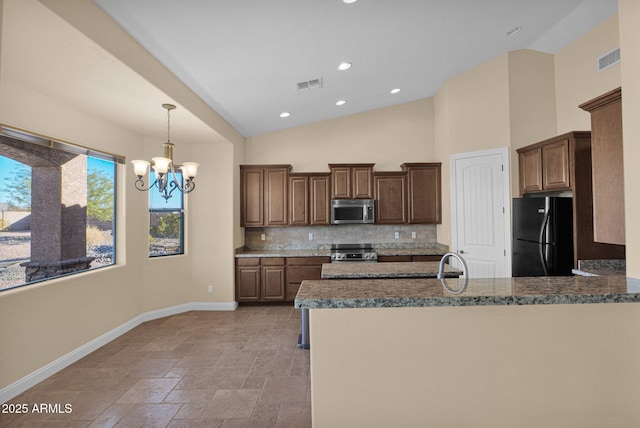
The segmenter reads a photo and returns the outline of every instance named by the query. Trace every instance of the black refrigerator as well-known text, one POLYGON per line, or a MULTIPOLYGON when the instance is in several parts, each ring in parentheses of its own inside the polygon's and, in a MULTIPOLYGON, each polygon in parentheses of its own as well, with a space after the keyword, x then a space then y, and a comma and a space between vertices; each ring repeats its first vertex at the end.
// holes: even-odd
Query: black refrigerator
POLYGON ((566 197, 534 197, 530 198, 513 198, 513 213, 512 277, 536 276, 556 276, 571 275, 573 267, 573 223, 572 198, 566 197))

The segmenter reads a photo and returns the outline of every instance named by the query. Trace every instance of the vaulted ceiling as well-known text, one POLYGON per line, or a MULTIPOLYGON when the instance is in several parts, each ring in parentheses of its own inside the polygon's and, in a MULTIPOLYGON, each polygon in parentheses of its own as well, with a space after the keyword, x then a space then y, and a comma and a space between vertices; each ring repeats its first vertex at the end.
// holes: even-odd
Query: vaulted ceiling
POLYGON ((617 12, 617 0, 360 0, 350 3, 339 0, 187 0, 93 0, 152 54, 245 137, 433 96, 446 80, 505 52, 525 48, 554 53, 617 12), (337 69, 343 61, 353 66, 344 72, 337 69), (291 116, 280 118, 285 111, 291 116), (346 102, 340 106, 335 103, 341 100, 346 102), (400 92, 391 94, 396 87, 400 92))

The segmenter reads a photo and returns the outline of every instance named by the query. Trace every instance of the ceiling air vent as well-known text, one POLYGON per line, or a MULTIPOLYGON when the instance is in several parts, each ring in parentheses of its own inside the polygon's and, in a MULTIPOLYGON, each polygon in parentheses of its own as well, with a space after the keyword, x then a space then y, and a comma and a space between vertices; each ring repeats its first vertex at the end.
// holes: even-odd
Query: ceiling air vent
POLYGON ((317 89, 321 89, 323 86, 323 82, 321 76, 320 78, 307 81, 305 81, 297 83, 297 88, 298 92, 303 91, 309 91, 317 89))
POLYGON ((617 48, 612 51, 598 58, 597 63, 597 67, 599 73, 614 65, 620 62, 621 59, 620 54, 620 48, 617 48))

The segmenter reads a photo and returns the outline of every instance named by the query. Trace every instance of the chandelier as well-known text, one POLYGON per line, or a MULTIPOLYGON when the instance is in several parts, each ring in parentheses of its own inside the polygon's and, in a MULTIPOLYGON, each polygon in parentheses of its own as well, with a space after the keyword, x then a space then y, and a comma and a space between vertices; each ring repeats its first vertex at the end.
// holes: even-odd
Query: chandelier
POLYGON ((164 152, 163 157, 152 157, 152 163, 144 160, 131 160, 134 167, 134 172, 137 177, 135 184, 136 189, 143 191, 147 191, 154 187, 158 189, 162 198, 166 201, 172 197, 172 193, 177 189, 184 194, 189 193, 195 189, 195 185, 194 180, 196 176, 199 163, 193 162, 185 162, 181 165, 174 165, 173 158, 173 149, 174 145, 170 140, 170 111, 177 107, 171 104, 161 104, 167 111, 167 142, 163 144, 164 152), (156 179, 146 188, 143 179, 149 169, 150 164, 154 171, 156 179), (181 185, 174 169, 180 169, 182 173, 182 177, 185 182, 181 185))

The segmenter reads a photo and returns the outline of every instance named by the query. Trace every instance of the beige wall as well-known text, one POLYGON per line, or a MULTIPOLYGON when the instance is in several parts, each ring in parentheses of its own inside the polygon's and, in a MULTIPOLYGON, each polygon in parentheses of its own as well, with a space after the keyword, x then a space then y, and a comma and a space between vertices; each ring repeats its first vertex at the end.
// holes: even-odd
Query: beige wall
POLYGON ((508 75, 508 55, 504 54, 445 82, 434 98, 435 110, 435 130, 436 140, 435 159, 443 163, 442 174, 442 224, 438 226, 437 235, 438 242, 451 245, 450 155, 509 146, 509 108, 508 75))
POLYGON ((404 162, 426 162, 434 160, 433 108, 433 99, 420 100, 325 121, 248 138, 246 144, 245 164, 292 164, 294 171, 307 172, 329 171, 327 163, 376 163, 374 170, 400 170, 400 165, 404 162))
MULTIPOLYGON (((178 162, 193 159, 201 162, 196 191, 187 200, 187 238, 185 255, 148 259, 148 193, 134 190, 131 164, 118 165, 117 265, 0 293, 0 390, 115 329, 124 328, 143 314, 192 302, 231 305, 234 299, 234 281, 233 252, 238 239, 237 216, 234 206, 237 181, 235 174, 242 152, 230 144, 221 144, 219 135, 204 125, 194 135, 203 137, 189 144, 177 143, 175 157, 178 162), (206 293, 206 285, 214 285, 213 294, 206 293)), ((64 47, 75 41, 78 33, 36 1, 0 1, 3 20, 0 49, 0 123, 106 152, 125 156, 127 160, 152 157, 161 153, 163 137, 149 137, 113 123, 88 109, 74 107, 70 97, 57 96, 55 87, 45 93, 38 85, 51 70, 46 67, 31 67, 19 61, 6 61, 24 55, 37 58, 39 46, 22 43, 19 32, 34 28, 46 28, 46 34, 39 35, 64 47)), ((132 73, 86 38, 81 43, 82 47, 70 61, 80 61, 86 56, 93 62, 96 57, 104 59, 106 69, 116 67, 116 76, 129 77, 132 73)), ((157 105, 172 99, 140 77, 140 83, 128 92, 157 105)), ((79 101, 88 94, 72 80, 60 81, 60 85, 74 92, 79 101)), ((106 82, 110 77, 95 75, 96 81, 106 82)), ((176 94, 181 85, 169 85, 176 94)), ((153 73, 155 65, 150 63, 147 71, 153 73)))
POLYGON ((640 367, 637 363, 640 347, 636 326, 640 323, 640 314, 635 303, 623 304, 600 304, 345 309, 310 309, 312 423, 315 428, 334 427, 472 427, 477 428, 516 427, 520 428, 565 427, 595 428, 636 426, 640 416, 636 398, 640 392, 640 367))
MULTIPOLYGON (((142 295, 146 261, 146 217, 134 214, 145 210, 144 196, 128 191, 124 184, 133 184, 124 174, 124 169, 121 165, 118 169, 119 191, 118 256, 121 260, 119 265, 23 288, 3 292, 0 296, 0 351, 0 389, 140 314, 143 310, 142 295)), ((6 79, 1 79, 0 114, 2 122, 41 133, 110 152, 135 156, 141 156, 142 141, 140 137, 92 116, 34 92, 6 79)))
POLYGON ((516 149, 554 135, 556 131, 553 55, 529 50, 519 50, 502 55, 447 81, 435 96, 436 159, 443 162, 443 222, 438 228, 438 242, 451 245, 450 155, 503 147, 511 147, 511 192, 514 197, 518 195, 518 169, 516 149))
POLYGON ((511 156, 511 193, 513 197, 519 196, 519 171, 517 149, 557 135, 555 96, 554 56, 549 54, 530 50, 521 50, 508 53, 509 65, 509 117, 511 156))
POLYGON ((640 157, 640 98, 640 25, 640 3, 636 0, 619 0, 620 31, 622 60, 621 64, 623 116, 623 146, 624 151, 626 242, 627 275, 640 280, 640 226, 636 220, 640 211, 640 169, 637 162, 640 157))
POLYGON ((614 16, 557 53, 555 57, 556 92, 558 134, 579 130, 590 130, 590 114, 577 107, 581 104, 620 86, 620 63, 602 72, 597 72, 597 58, 620 46, 620 40, 618 26, 618 17, 614 16))
POLYGON ((200 144, 191 146, 194 159, 198 159, 201 164, 196 190, 189 197, 189 234, 190 244, 188 248, 191 264, 183 274, 186 280, 182 280, 182 284, 191 290, 190 301, 197 302, 233 302, 235 298, 234 277, 234 250, 237 246, 235 228, 231 225, 240 223, 234 221, 236 214, 236 197, 234 189, 240 185, 234 181, 234 173, 236 169, 234 162, 234 144, 220 144, 214 145, 200 144), (207 293, 207 285, 213 285, 213 294, 207 293))

